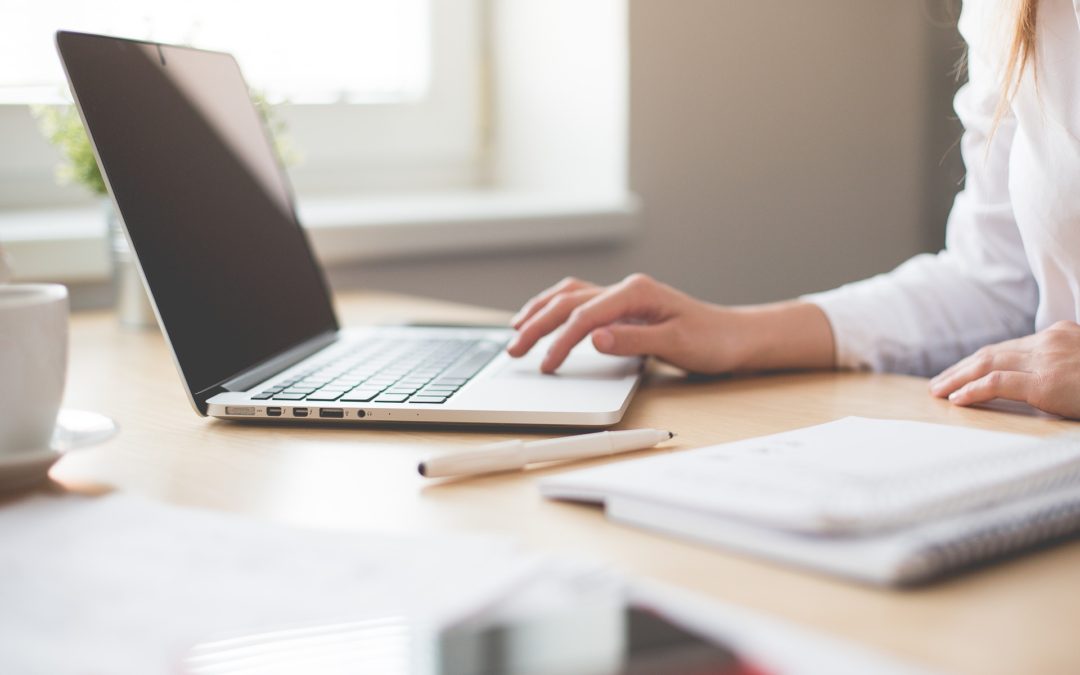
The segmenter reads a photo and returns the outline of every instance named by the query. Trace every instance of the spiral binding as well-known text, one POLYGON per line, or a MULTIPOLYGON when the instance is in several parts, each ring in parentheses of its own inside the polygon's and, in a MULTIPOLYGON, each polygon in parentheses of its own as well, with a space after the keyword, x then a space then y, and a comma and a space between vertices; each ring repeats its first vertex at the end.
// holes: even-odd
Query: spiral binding
POLYGON ((987 516, 990 522, 970 524, 967 531, 961 535, 942 533, 940 540, 931 535, 906 563, 910 572, 904 576, 910 581, 915 581, 1008 555, 1052 541, 1080 531, 1080 485, 1076 485, 1067 497, 1053 494, 1041 495, 1026 509, 1020 508, 1015 512, 987 516))

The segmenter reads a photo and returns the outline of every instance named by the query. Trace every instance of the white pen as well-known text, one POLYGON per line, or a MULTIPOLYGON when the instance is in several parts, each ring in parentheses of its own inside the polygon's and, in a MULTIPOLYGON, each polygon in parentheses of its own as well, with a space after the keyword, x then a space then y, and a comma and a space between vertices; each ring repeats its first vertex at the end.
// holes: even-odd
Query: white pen
POLYGON ((609 431, 559 438, 526 442, 519 440, 514 440, 490 444, 471 451, 429 458, 419 463, 418 470, 421 475, 427 477, 440 477, 477 474, 521 469, 529 463, 589 458, 648 448, 673 438, 675 434, 669 431, 650 429, 609 431))

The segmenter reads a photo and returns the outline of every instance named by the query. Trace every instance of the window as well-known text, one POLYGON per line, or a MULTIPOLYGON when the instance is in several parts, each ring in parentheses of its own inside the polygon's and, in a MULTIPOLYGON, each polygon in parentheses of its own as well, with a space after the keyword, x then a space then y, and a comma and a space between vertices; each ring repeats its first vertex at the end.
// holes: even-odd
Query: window
POLYGON ((250 83, 273 99, 286 99, 299 103, 359 102, 397 102, 420 99, 427 92, 430 37, 427 0, 351 0, 345 4, 334 0, 305 0, 301 17, 293 11, 266 9, 276 5, 251 1, 187 0, 183 1, 103 0, 89 4, 81 0, 54 0, 48 4, 30 0, 16 0, 6 13, 9 18, 0 28, 0 102, 23 103, 54 101, 65 86, 51 36, 58 28, 175 43, 235 53, 250 83))
POLYGON ((89 201, 77 188, 55 186, 52 169, 57 157, 37 132, 28 104, 62 102, 66 88, 52 37, 57 29, 81 30, 234 52, 250 84, 278 104, 302 160, 290 170, 298 194, 455 188, 472 185, 477 175, 479 102, 477 80, 479 0, 305 0, 300 3, 277 4, 244 0, 186 0, 182 2, 155 0, 104 0, 90 4, 79 0, 13 0, 0 24, 0 145, 8 150, 0 159, 0 207, 30 207, 89 201))
POLYGON ((0 50, 17 35, 29 60, 33 50, 44 64, 0 68, 0 176, 0 244, 8 250, 21 280, 103 281, 109 272, 101 208, 82 189, 57 187, 52 175, 57 156, 38 131, 25 102, 50 91, 48 70, 60 75, 51 32, 60 27, 98 31, 220 48, 236 53, 250 81, 274 97, 291 99, 278 108, 304 161, 289 170, 304 222, 317 254, 327 264, 496 250, 573 247, 623 241, 637 232, 639 205, 627 188, 628 46, 627 0, 547 0, 532 2, 489 0, 306 0, 258 5, 248 0, 189 0, 185 8, 168 8, 174 23, 151 26, 139 18, 161 0, 104 0, 89 11, 77 0, 52 0, 47 17, 29 0, 7 0, 18 3, 0 26, 0 50), (289 62, 333 37, 339 44, 301 66, 289 62), (287 17, 263 17, 261 7, 291 7, 287 17), (105 20, 119 13, 131 21, 129 29, 105 20), (379 61, 359 75, 351 65, 379 61), (235 5, 246 8, 247 17, 231 9, 235 5))

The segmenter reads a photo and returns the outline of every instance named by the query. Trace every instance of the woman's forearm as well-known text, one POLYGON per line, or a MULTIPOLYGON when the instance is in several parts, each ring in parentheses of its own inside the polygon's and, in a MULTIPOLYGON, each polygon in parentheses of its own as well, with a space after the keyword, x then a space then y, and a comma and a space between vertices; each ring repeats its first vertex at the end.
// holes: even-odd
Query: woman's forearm
POLYGON ((518 334, 506 349, 512 357, 522 357, 545 336, 554 333, 540 369, 554 373, 577 343, 588 338, 601 353, 624 356, 651 355, 691 372, 714 374, 742 371, 789 369, 829 369, 835 364, 832 328, 824 312, 814 304, 798 301, 743 307, 727 307, 699 300, 645 275, 635 274, 616 284, 605 287, 569 278, 535 296, 511 322, 518 334))
POLYGON ((831 369, 835 367, 835 341, 831 325, 826 315, 817 305, 800 300, 761 305, 731 308, 737 325, 739 348, 744 351, 737 370, 748 371, 798 369, 831 369))

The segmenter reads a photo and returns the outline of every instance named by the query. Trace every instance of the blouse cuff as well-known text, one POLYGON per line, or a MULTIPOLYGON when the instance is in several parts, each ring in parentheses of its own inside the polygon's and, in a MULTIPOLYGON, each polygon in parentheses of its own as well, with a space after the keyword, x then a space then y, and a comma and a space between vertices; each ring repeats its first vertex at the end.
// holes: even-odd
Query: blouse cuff
POLYGON ((800 296, 800 300, 818 306, 825 314, 831 326, 835 347, 835 361, 838 367, 843 369, 880 371, 884 369, 877 351, 876 339, 872 331, 867 328, 867 312, 856 289, 849 287, 841 287, 832 290, 800 296))

